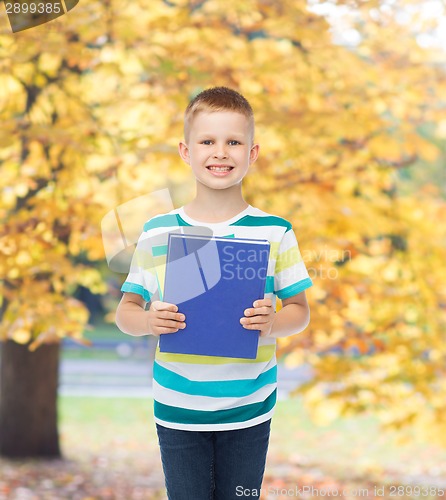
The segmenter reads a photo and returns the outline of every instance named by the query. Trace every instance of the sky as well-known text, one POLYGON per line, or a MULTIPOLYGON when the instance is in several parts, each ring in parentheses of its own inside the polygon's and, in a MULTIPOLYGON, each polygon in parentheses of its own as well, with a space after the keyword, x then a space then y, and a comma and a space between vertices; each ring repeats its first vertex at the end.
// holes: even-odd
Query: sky
MULTIPOLYGON (((419 0, 418 4, 402 7, 397 16, 397 21, 403 24, 411 23, 411 13, 418 13, 422 20, 436 19, 438 23, 436 30, 426 30, 417 34, 416 39, 420 47, 439 49, 445 51, 445 60, 446 58, 446 2, 441 0, 419 0)), ((308 10, 325 17, 332 26, 333 42, 340 45, 356 45, 360 40, 360 35, 356 30, 351 28, 348 20, 354 16, 354 10, 344 6, 338 6, 329 1, 315 0, 308 0, 308 10)), ((401 1, 393 0, 388 0, 379 8, 384 14, 388 9, 393 9, 392 5, 401 4, 401 1)), ((370 15, 376 15, 380 13, 374 8, 370 15)))

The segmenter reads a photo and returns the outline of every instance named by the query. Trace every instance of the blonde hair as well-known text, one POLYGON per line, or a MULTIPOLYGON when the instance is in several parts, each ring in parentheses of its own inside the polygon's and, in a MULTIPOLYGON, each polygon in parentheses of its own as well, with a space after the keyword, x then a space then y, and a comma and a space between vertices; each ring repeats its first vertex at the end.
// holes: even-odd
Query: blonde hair
POLYGON ((248 101, 241 94, 234 90, 226 87, 221 86, 207 89, 201 92, 192 99, 185 110, 184 119, 184 137, 187 144, 193 119, 198 113, 203 112, 233 111, 243 114, 248 120, 249 128, 251 135, 251 144, 253 144, 254 138, 254 117, 252 108, 248 101))

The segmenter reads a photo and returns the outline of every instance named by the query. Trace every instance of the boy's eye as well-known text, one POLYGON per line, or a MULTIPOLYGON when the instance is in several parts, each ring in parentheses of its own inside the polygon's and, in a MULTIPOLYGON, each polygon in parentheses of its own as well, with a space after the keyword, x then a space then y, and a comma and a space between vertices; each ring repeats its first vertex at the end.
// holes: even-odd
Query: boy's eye
MULTIPOLYGON (((204 144, 209 143, 213 141, 210 140, 205 140, 201 142, 204 144)), ((240 144, 238 141, 234 140, 231 140, 227 142, 233 143, 240 144)))

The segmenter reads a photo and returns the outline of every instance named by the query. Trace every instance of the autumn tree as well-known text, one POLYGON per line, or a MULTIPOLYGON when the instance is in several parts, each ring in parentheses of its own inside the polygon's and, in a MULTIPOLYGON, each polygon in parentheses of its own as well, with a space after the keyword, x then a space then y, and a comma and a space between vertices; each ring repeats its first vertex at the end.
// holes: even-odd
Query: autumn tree
POLYGON ((333 44, 327 21, 299 0, 228 2, 144 1, 113 0, 81 4, 62 18, 24 32, 0 35, 0 82, 4 90, 0 98, 1 218, 0 248, 2 365, 0 403, 0 454, 9 455, 60 455, 57 431, 57 366, 61 339, 68 335, 80 341, 89 317, 85 306, 73 297, 78 286, 86 286, 96 293, 106 293, 106 285, 96 263, 105 259, 100 230, 102 217, 120 204, 151 191, 168 187, 177 206, 193 195, 194 178, 178 156, 177 145, 183 134, 183 113, 189 99, 201 89, 218 84, 239 89, 252 103, 256 118, 256 139, 262 151, 243 184, 248 202, 289 219, 296 229, 302 253, 316 285, 308 292, 313 320, 304 334, 281 341, 278 354, 289 353, 288 363, 310 361, 317 377, 301 390, 318 420, 371 408, 383 410, 383 419, 394 426, 414 422, 444 425, 443 343, 444 315, 436 314, 439 302, 444 301, 444 233, 439 223, 445 210, 435 185, 427 185, 413 198, 398 195, 397 171, 417 162, 438 159, 439 148, 421 136, 419 126, 439 123, 446 92, 444 71, 434 53, 417 45, 411 23, 399 26, 395 10, 407 3, 402 0, 380 15, 382 2, 348 3, 359 16, 356 28, 363 38, 355 48, 333 44), (338 382, 340 390, 324 396, 326 382, 338 382), (343 352, 319 356, 318 352, 339 346, 343 352), (351 345, 359 348, 362 358, 348 357, 351 345), (418 402, 415 414, 405 402, 418 402))

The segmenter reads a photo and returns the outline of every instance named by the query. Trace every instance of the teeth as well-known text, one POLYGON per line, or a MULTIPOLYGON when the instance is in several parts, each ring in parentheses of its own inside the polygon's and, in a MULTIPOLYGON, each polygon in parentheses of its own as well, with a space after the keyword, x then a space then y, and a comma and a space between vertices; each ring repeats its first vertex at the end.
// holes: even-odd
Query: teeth
POLYGON ((229 171, 232 169, 229 167, 214 167, 212 166, 207 168, 211 169, 209 170, 220 172, 229 171))

